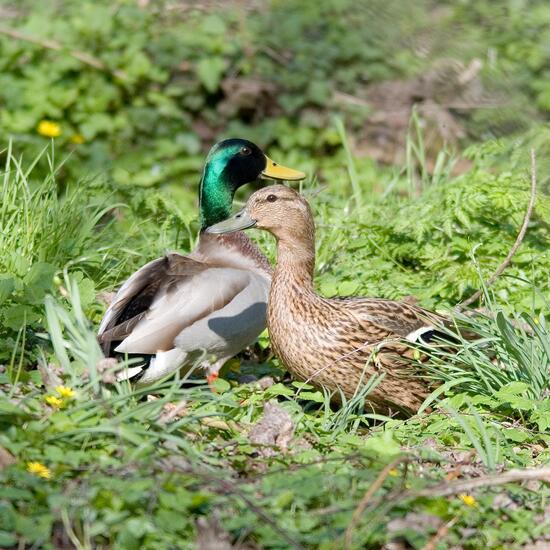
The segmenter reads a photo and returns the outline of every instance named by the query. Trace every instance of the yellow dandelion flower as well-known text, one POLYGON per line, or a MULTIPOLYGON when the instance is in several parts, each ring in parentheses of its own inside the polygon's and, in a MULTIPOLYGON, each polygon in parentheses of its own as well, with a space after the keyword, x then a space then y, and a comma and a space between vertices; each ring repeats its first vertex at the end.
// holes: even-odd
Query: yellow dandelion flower
POLYGON ((475 498, 471 495, 463 493, 458 495, 459 498, 466 506, 473 507, 477 506, 477 502, 475 498))
POLYGON ((41 135, 47 137, 54 138, 60 136, 62 132, 61 127, 58 123, 48 120, 41 120, 37 127, 37 132, 41 135))
POLYGON ((83 135, 78 133, 74 133, 70 138, 70 142, 76 144, 81 144, 85 142, 85 139, 83 135))
POLYGON ((27 462, 27 471, 32 474, 45 479, 50 479, 52 476, 50 469, 43 464, 39 462, 27 462))
POLYGON ((63 400, 58 397, 49 395, 51 396, 45 396, 45 400, 47 404, 55 408, 61 408, 63 404, 63 400))
POLYGON ((72 398, 76 395, 75 394, 74 390, 69 387, 64 386, 60 385, 62 386, 57 386, 55 389, 58 394, 63 398, 72 398))

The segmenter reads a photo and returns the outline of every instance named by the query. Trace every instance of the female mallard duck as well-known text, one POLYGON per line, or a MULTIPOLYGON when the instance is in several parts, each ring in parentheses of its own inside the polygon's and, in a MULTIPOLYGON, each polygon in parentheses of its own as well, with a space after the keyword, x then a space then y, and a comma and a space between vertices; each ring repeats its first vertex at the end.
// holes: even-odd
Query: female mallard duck
POLYGON ((343 392, 348 397, 353 396, 361 385, 373 375, 385 375, 366 398, 376 409, 385 411, 399 409, 416 411, 428 393, 427 383, 414 375, 411 363, 415 351, 411 343, 425 344, 433 337, 436 327, 444 324, 444 318, 409 303, 373 298, 323 298, 315 292, 313 284, 315 252, 314 221, 308 204, 296 191, 281 185, 274 185, 257 191, 250 197, 244 209, 232 217, 207 229, 207 233, 218 234, 254 227, 267 230, 275 236, 277 241, 277 262, 272 280, 268 303, 268 326, 271 342, 275 352, 293 375, 302 380, 343 392))
POLYGON ((271 277, 271 269, 265 257, 243 232, 225 236, 204 233, 204 229, 227 218, 230 214, 233 197, 238 187, 262 177, 289 180, 302 180, 306 174, 274 163, 254 143, 241 139, 228 139, 215 145, 207 157, 199 189, 201 229, 198 245, 188 256, 172 253, 148 263, 131 276, 119 290, 101 322, 98 337, 106 355, 125 354, 129 356, 145 356, 143 364, 129 368, 118 376, 142 383, 150 383, 193 363, 203 356, 202 366, 207 369, 211 381, 226 361, 255 340, 265 327, 266 306, 271 277))

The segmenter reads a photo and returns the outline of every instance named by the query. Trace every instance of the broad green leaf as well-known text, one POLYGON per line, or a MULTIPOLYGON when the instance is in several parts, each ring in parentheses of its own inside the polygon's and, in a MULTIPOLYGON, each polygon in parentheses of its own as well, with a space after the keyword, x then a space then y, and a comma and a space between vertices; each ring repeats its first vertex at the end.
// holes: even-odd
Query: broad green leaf
POLYGON ((384 430, 381 435, 373 435, 368 438, 365 443, 364 448, 383 456, 392 456, 400 453, 401 451, 400 444, 394 439, 393 434, 390 430, 384 430))
POLYGON ((196 66, 197 75, 201 82, 208 92, 213 93, 217 90, 226 66, 225 60, 220 57, 210 57, 199 60, 196 66))

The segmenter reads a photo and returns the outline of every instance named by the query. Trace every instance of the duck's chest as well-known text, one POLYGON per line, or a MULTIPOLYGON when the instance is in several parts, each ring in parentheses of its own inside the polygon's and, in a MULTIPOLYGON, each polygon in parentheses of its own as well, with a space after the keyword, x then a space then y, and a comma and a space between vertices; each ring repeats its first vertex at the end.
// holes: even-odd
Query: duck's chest
POLYGON ((336 343, 334 339, 335 329, 334 320, 327 309, 305 290, 298 286, 286 285, 282 288, 276 282, 271 288, 268 305, 268 326, 271 343, 275 353, 287 368, 300 377, 307 378, 320 360, 334 349, 336 343))

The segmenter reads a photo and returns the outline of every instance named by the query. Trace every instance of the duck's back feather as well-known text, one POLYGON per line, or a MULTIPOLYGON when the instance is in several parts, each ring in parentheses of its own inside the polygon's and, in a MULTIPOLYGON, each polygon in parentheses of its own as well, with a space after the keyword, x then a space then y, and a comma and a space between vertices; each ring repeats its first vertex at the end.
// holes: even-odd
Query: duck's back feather
POLYGON ((426 331, 433 330, 435 326, 443 326, 446 320, 442 317, 410 303, 374 298, 351 297, 333 299, 336 304, 353 313, 360 321, 368 323, 371 327, 376 326, 395 335, 416 342, 415 333, 420 337, 426 331))

